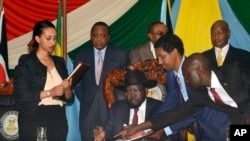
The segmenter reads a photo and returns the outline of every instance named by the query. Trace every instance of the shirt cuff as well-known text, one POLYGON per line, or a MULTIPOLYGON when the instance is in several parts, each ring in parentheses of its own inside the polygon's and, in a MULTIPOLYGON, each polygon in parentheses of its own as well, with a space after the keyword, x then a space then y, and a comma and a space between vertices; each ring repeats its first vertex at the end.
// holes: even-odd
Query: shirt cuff
POLYGON ((170 127, 166 127, 165 129, 164 127, 164 131, 167 136, 171 135, 172 133, 173 135, 172 129, 171 131, 170 127))
POLYGON ((153 130, 151 129, 145 129, 144 132, 146 134, 151 131, 153 130))

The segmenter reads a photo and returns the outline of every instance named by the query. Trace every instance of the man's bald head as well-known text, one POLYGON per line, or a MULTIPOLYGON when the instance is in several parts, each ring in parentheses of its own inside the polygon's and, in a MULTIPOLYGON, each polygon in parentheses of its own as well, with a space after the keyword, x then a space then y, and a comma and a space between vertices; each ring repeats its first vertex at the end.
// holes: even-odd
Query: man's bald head
POLYGON ((229 31, 230 30, 227 22, 223 20, 218 20, 216 21, 212 24, 211 29, 212 31, 215 27, 219 26, 222 27, 224 31, 229 31))
POLYGON ((206 56, 200 53, 196 53, 192 54, 188 57, 186 59, 183 65, 183 67, 185 63, 187 66, 194 65, 201 65, 205 67, 209 67, 210 66, 210 62, 206 56))
POLYGON ((184 77, 186 82, 191 88, 196 89, 200 87, 210 85, 211 71, 210 67, 210 63, 208 59, 203 54, 199 53, 195 53, 186 58, 186 59, 183 64, 182 69, 184 77), (208 82, 209 79, 209 84, 208 82))

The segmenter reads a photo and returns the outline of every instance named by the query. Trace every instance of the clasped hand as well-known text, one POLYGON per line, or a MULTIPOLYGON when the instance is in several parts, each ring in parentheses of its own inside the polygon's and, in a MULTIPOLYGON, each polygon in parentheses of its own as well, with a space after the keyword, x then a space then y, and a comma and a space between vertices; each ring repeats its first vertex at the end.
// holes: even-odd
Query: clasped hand
POLYGON ((71 91, 72 79, 68 80, 67 79, 63 80, 61 84, 54 87, 50 90, 53 97, 56 97, 61 96, 67 91, 71 91))
POLYGON ((95 141, 103 141, 105 138, 105 134, 106 134, 102 126, 96 126, 94 130, 94 136, 93 134, 94 140, 95 141))

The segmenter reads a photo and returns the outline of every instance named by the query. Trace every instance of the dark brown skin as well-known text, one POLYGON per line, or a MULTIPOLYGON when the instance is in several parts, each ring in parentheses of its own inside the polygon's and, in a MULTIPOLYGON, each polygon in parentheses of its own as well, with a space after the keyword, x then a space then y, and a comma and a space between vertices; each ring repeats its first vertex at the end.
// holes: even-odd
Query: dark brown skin
POLYGON ((214 47, 223 48, 228 42, 230 36, 230 32, 228 24, 224 21, 223 20, 219 20, 217 21, 212 25, 211 30, 211 40, 214 47))
POLYGON ((91 33, 91 40, 93 44, 96 49, 101 50, 108 44, 110 37, 107 27, 100 25, 96 25, 93 29, 93 31, 91 33))

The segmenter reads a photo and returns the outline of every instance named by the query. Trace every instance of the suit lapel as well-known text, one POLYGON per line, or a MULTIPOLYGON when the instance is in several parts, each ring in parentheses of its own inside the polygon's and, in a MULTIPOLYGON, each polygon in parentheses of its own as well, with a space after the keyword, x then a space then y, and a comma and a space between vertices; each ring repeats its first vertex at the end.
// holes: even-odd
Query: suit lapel
MULTIPOLYGON (((210 54, 209 57, 210 55, 210 60, 211 66, 218 66, 217 63, 215 51, 214 47, 210 50, 210 54)), ((216 68, 215 67, 215 69, 216 69, 216 68)))
POLYGON ((227 64, 232 63, 234 56, 234 52, 232 47, 230 44, 228 52, 224 60, 223 65, 223 66, 227 64))
POLYGON ((215 71, 216 74, 221 84, 230 97, 235 101, 237 105, 239 110, 240 110, 245 107, 245 103, 249 101, 248 99, 250 98, 248 95, 249 87, 245 85, 241 78, 240 72, 238 67, 233 64, 225 66, 220 70, 222 71, 217 72, 215 71))
MULTIPOLYGON (((88 64, 92 64, 94 65, 89 68, 93 70, 91 72, 92 78, 95 78, 95 66, 96 68, 95 63, 95 58, 94 45, 89 51, 89 53, 85 55, 89 56, 86 58, 90 60, 89 61, 90 63, 88 64)), ((92 79, 93 83, 97 84, 96 83, 96 79, 92 79)))
POLYGON ((224 73, 221 71, 223 71, 223 67, 221 70, 214 70, 215 73, 220 83, 225 90, 233 100, 235 101, 235 97, 232 95, 229 94, 231 94, 230 85, 229 87, 226 78, 225 80, 224 73))
POLYGON ((103 66, 101 75, 100 82, 102 82, 108 72, 110 67, 109 64, 110 62, 111 64, 112 59, 111 61, 112 55, 112 51, 110 47, 109 46, 108 44, 105 54, 105 56, 103 66))
POLYGON ((130 111, 130 109, 128 101, 126 99, 126 103, 123 103, 127 106, 123 106, 120 108, 124 107, 125 108, 120 110, 122 113, 122 117, 120 118, 124 119, 123 123, 121 124, 125 124, 124 123, 128 125, 129 125, 130 111))
MULTIPOLYGON (((149 119, 150 115, 151 108, 152 108, 149 103, 150 103, 148 99, 147 98, 146 105, 146 110, 145 117, 145 121, 149 119)), ((145 100, 146 100, 146 99, 145 98, 145 100)))

